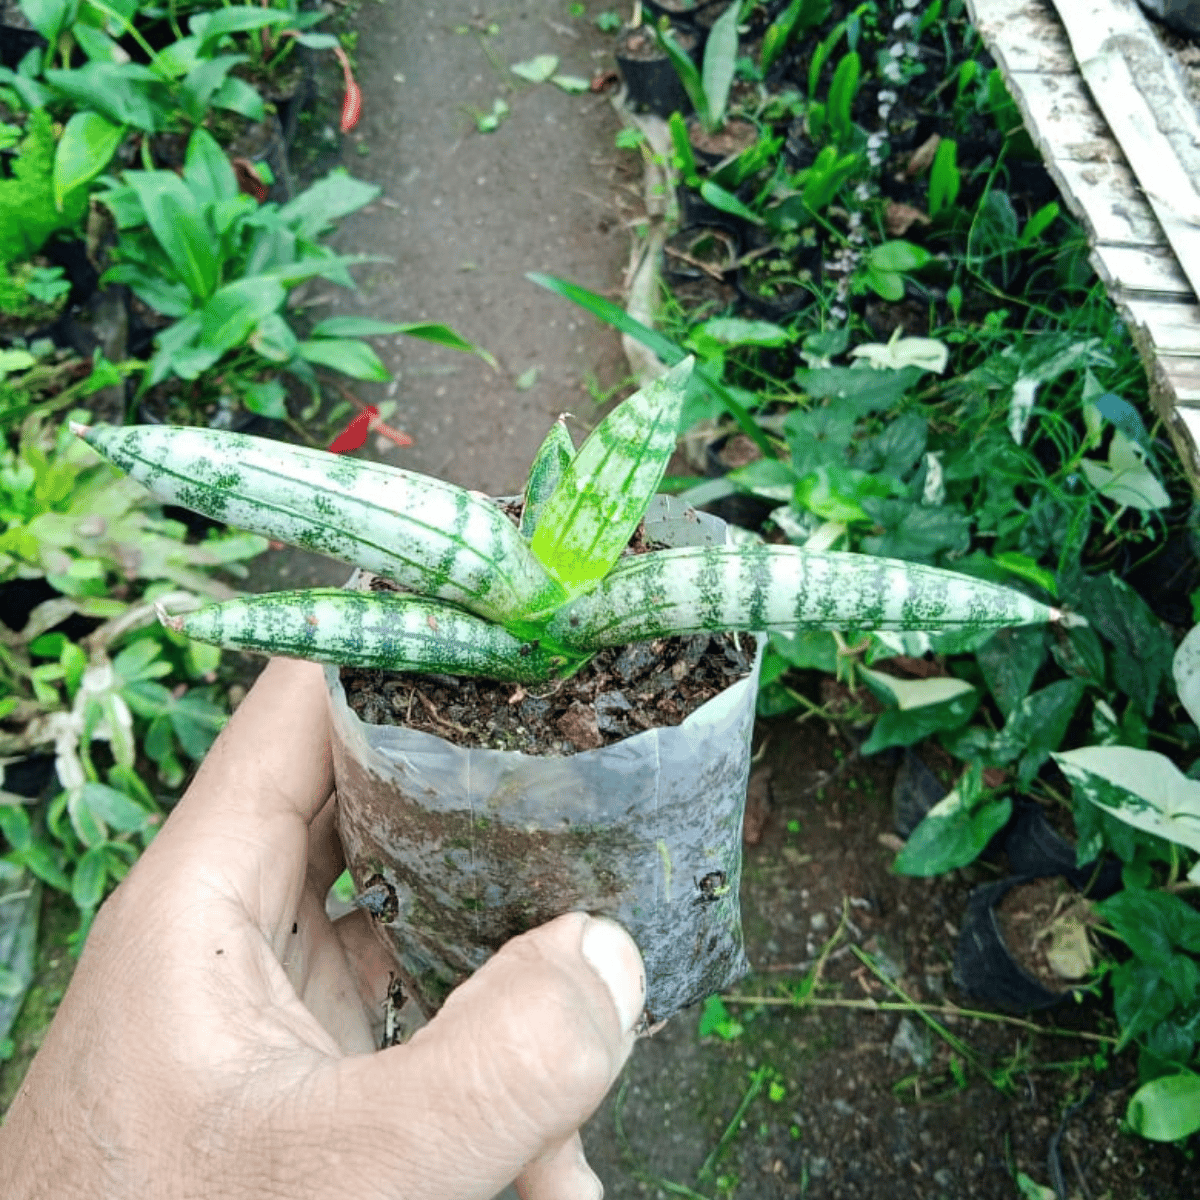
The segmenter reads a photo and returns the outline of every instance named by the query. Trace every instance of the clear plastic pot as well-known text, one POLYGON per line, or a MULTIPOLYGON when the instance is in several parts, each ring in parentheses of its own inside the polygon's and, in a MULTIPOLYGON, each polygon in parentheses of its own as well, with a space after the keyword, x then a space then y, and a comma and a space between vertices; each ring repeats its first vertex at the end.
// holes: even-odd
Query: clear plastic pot
MULTIPOLYGON (((510 751, 461 748, 432 734, 400 727, 365 724, 349 709, 337 668, 328 668, 340 830, 350 870, 360 892, 371 890, 374 927, 396 958, 400 981, 429 1017, 449 993, 507 940, 566 911, 581 909, 615 918, 632 934, 648 969, 645 1020, 651 1025, 729 985, 747 971, 740 917, 741 834, 762 643, 750 674, 697 709, 677 727, 653 728, 612 745, 563 757, 538 757, 510 751)), ((646 521, 649 538, 666 545, 715 544, 726 540, 723 522, 659 497, 646 521)))

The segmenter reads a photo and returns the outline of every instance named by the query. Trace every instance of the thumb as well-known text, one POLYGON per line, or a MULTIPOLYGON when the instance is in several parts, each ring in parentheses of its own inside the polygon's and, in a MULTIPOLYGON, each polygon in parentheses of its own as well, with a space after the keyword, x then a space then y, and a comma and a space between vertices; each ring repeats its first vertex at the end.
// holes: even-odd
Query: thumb
POLYGON ((401 1167, 397 1194, 451 1200, 491 1197, 521 1174, 524 1196, 556 1195, 564 1200, 592 1200, 601 1190, 578 1152, 575 1132, 599 1105, 629 1056, 644 1003, 644 969, 635 943, 614 921, 572 912, 511 941, 449 997, 439 1014, 407 1044, 352 1062, 372 1077, 361 1082, 376 1095, 391 1097, 396 1126, 388 1135, 402 1165, 389 1155, 388 1168, 401 1167))

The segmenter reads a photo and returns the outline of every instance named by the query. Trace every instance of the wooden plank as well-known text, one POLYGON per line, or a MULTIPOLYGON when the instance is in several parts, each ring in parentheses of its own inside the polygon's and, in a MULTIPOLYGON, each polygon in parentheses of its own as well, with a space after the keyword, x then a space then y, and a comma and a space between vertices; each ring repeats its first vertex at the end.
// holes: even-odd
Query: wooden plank
POLYGON ((1200 357, 1200 307, 1193 303, 1173 303, 1120 297, 1120 302, 1135 323, 1143 329, 1150 339, 1157 354, 1184 357, 1200 357))
POLYGON ((1132 172, 1122 164, 1098 164, 1068 160, 1057 162, 1049 160, 1046 167, 1059 186, 1071 210, 1084 225, 1092 242, 1139 247, 1165 246, 1166 240, 1150 207, 1142 197, 1132 172))
POLYGON ((1085 81, 1144 191, 1183 270, 1196 292, 1200 290, 1200 184, 1200 118, 1134 0, 1055 0, 1085 81))
POLYGON ((1122 160, 1121 149, 1111 136, 1107 125, 1096 109, 1089 92, 1078 75, 1051 75, 1025 71, 1013 73, 1009 78, 1010 90, 1020 91, 1022 98, 1017 101, 1031 135, 1042 150, 1057 159, 1064 158, 1079 161, 1112 162, 1122 160))
POLYGON ((1190 299, 1193 294, 1191 285, 1180 270, 1173 254, 1168 247, 1147 248, 1102 244, 1097 244, 1092 249, 1091 262, 1110 291, 1119 289, 1127 293, 1136 293, 1147 299, 1162 298, 1190 299))
POLYGON ((1200 407, 1200 357, 1179 357, 1168 355, 1163 355, 1158 359, 1165 375, 1170 384, 1177 402, 1183 407, 1200 407))
POLYGON ((1006 76, 1018 71, 1075 74, 1076 66, 1069 42, 1048 0, 967 0, 973 23, 988 45, 990 51, 1006 76))

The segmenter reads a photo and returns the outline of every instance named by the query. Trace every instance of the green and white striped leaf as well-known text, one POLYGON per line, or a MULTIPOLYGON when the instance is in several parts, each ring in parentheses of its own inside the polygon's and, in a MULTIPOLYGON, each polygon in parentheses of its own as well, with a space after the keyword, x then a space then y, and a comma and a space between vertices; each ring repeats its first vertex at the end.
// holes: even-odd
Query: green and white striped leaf
MULTIPOLYGON (((1081 797, 1132 827, 1200 852, 1200 783, 1183 775, 1170 759, 1157 752, 1116 745, 1085 747, 1053 755, 1054 760, 1071 783, 1076 796, 1081 797)), ((1200 869, 1196 869, 1194 881, 1200 882, 1200 869)))
POLYGON ((520 526, 521 535, 527 539, 531 537, 547 501, 557 487, 575 455, 575 448, 566 425, 564 416, 560 416, 551 428, 536 454, 525 485, 520 526))
POLYGON ((74 428, 94 448, 149 489, 158 498, 246 530, 338 559, 384 576, 421 595, 450 601, 501 624, 555 608, 566 595, 539 565, 513 523, 493 504, 453 485, 412 472, 325 452, 219 430, 157 426, 99 426, 74 428))
POLYGON ((497 625, 452 606, 396 592, 360 592, 331 589, 316 589, 238 598, 177 616, 158 613, 164 624, 199 641, 252 653, 291 656, 321 662, 398 671, 434 672, 528 683, 543 681, 581 664, 585 656, 556 655, 540 643, 519 640, 497 625))
POLYGON ((810 629, 907 630, 984 629, 1061 620, 1061 613, 1022 594, 998 585, 924 565, 843 552, 819 552, 791 546, 747 545, 667 550, 628 557, 595 590, 565 606, 547 623, 546 632, 560 644, 590 650, 661 636, 718 630, 793 633, 810 629))
POLYGON ((676 443, 679 420, 694 361, 689 357, 615 408, 584 442, 544 507, 530 544, 534 555, 572 598, 590 589, 608 573, 628 543, 659 486, 676 443))

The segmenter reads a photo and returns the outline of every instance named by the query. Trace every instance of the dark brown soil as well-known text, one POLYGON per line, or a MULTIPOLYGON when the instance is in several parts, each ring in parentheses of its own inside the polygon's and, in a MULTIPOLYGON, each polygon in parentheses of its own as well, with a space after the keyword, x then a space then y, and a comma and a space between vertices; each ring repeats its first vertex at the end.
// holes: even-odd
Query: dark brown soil
POLYGON ((757 127, 751 122, 740 119, 732 119, 724 124, 720 129, 710 133, 705 131, 698 123, 691 123, 688 130, 689 140, 693 148, 701 153, 722 159, 745 150, 754 144, 758 136, 757 127))
POLYGON ((1005 945, 1020 967, 1050 991, 1059 992, 1064 990, 1064 979, 1051 965, 1047 957, 1051 924, 1061 910, 1065 884, 1056 878, 1039 879, 1010 888, 996 908, 997 921, 1005 945))
POLYGON ((538 688, 481 680, 344 668, 342 677, 351 709, 369 724, 401 724, 443 737, 459 746, 512 750, 553 757, 609 745, 654 726, 676 726, 708 700, 744 676, 753 666, 754 640, 730 635, 659 639, 601 651, 574 677, 538 688))

